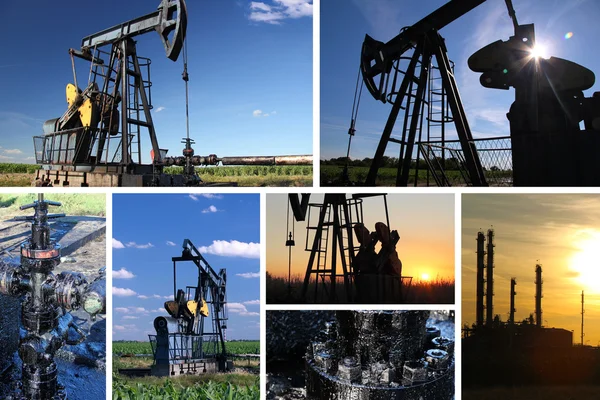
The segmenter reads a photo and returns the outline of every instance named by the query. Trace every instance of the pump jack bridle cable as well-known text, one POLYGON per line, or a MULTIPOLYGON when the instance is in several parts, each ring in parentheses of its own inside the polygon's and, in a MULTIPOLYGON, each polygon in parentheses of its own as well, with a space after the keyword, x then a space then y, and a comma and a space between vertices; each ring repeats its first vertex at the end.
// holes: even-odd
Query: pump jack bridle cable
POLYGON ((348 131, 349 136, 349 140, 347 149, 346 162, 343 173, 343 179, 347 181, 349 180, 348 173, 348 168, 350 160, 350 154, 351 142, 356 130, 355 127, 356 119, 357 119, 364 82, 360 82, 360 77, 361 73, 360 66, 358 71, 353 102, 351 120, 350 127, 348 131))

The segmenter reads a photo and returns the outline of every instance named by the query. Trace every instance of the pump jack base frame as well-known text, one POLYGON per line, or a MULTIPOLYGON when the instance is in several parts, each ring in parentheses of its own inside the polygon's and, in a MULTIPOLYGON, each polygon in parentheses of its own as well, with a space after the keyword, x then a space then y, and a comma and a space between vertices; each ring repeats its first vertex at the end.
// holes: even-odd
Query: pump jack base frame
POLYGON ((158 174, 152 173, 152 166, 148 165, 147 171, 131 172, 126 171, 122 166, 90 167, 82 167, 67 169, 46 169, 44 168, 37 170, 35 179, 34 186, 93 187, 145 187, 150 186, 173 187, 178 187, 195 186, 199 187, 214 186, 237 186, 236 182, 205 183, 195 176, 195 178, 181 174, 173 175, 162 173, 158 174))

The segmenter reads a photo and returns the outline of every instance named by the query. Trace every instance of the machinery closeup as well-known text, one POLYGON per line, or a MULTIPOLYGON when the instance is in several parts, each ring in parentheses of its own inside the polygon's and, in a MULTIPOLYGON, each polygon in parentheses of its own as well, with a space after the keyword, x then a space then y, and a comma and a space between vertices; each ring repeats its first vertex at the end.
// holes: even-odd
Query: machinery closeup
MULTIPOLYGON (((515 100, 507 116, 510 123, 510 136, 476 140, 472 135, 454 74, 454 63, 448 58, 445 40, 439 33, 441 29, 485 2, 485 0, 451 0, 412 26, 404 27, 397 36, 385 43, 376 40, 366 35, 362 46, 360 68, 362 83, 357 83, 350 127, 347 160, 350 161, 350 144, 355 133, 356 119, 363 84, 375 100, 392 103, 392 107, 364 185, 374 186, 389 142, 398 144, 400 148, 395 186, 408 186, 411 175, 413 185, 461 186, 599 186, 600 182, 595 164, 596 150, 600 143, 600 91, 587 99, 582 91, 592 87, 596 79, 593 72, 573 62, 553 57, 544 60, 535 53, 534 24, 519 25, 511 0, 505 0, 516 33, 506 41, 499 40, 479 50, 469 58, 468 65, 471 70, 482 73, 480 81, 483 87, 501 89, 515 88, 515 100), (392 137, 392 131, 402 109, 404 114, 400 137, 392 137), (454 125, 458 140, 448 138, 449 123, 454 125), (426 169, 425 182, 419 176, 419 169, 426 169)), ((341 178, 343 184, 350 184, 347 163, 341 178)))
POLYGON ((232 370, 232 362, 227 360, 227 353, 225 343, 225 332, 227 328, 226 269, 221 269, 216 273, 189 239, 185 239, 181 256, 172 258, 174 279, 174 299, 164 303, 169 316, 159 316, 154 321, 156 335, 149 335, 153 351, 154 363, 151 369, 151 374, 157 376, 174 376, 178 375, 223 372, 232 370), (195 286, 187 286, 183 289, 177 287, 177 266, 178 262, 192 262, 198 268, 198 280, 195 286))
POLYGON ((189 138, 187 53, 185 43, 187 24, 187 10, 185 0, 161 0, 157 11, 112 27, 82 39, 81 48, 68 50, 72 61, 74 82, 66 87, 67 109, 62 116, 45 122, 43 135, 34 137, 36 163, 42 165, 36 177, 42 185, 85 186, 198 186, 203 184, 193 167, 199 165, 269 165, 312 164, 312 156, 240 157, 195 156, 191 145, 195 142, 189 138), (151 112, 152 106, 150 71, 151 60, 137 55, 135 38, 153 31, 158 33, 169 59, 176 62, 183 49, 184 65, 183 79, 186 87, 186 102, 187 136, 182 140, 185 145, 182 157, 167 157, 167 150, 159 147, 151 112), (79 87, 75 67, 75 58, 90 62, 88 81, 85 86, 79 87), (151 164, 142 164, 142 138, 146 132, 151 145, 151 164), (164 166, 185 165, 183 174, 171 175, 164 173, 164 166))
POLYGON ((453 324, 443 321, 440 326, 452 325, 451 329, 443 329, 451 336, 444 336, 441 329, 435 325, 428 325, 429 311, 337 311, 335 320, 326 322, 322 330, 309 345, 306 352, 306 392, 308 398, 321 400, 340 399, 391 400, 451 400, 454 396, 454 355, 453 324))
POLYGON ((93 321, 98 314, 104 314, 106 309, 106 284, 104 272, 92 282, 88 282, 83 274, 75 272, 63 272, 54 276, 53 271, 61 262, 61 246, 52 240, 48 220, 65 216, 62 214, 48 214, 48 206, 61 206, 60 202, 46 201, 41 193, 36 202, 21 207, 22 210, 32 208, 36 211, 33 216, 14 218, 18 220, 31 221, 31 236, 20 248, 20 264, 5 262, 0 263, 0 294, 20 299, 21 303, 21 326, 18 353, 22 363, 22 371, 21 382, 15 383, 13 393, 8 394, 6 398, 15 400, 36 399, 66 399, 68 394, 58 381, 57 365, 54 359, 55 354, 64 344, 77 345, 86 339, 85 333, 79 328, 70 312, 82 308, 89 314, 93 321))

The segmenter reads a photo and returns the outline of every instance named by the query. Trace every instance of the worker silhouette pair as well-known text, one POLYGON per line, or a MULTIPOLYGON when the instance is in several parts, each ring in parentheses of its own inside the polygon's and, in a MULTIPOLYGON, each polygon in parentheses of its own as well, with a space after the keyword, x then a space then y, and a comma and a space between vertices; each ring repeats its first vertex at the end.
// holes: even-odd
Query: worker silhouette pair
POLYGON ((395 247, 400 238, 396 230, 390 232, 389 226, 382 222, 375 223, 375 231, 371 232, 361 223, 354 225, 354 231, 360 246, 359 250, 355 257, 354 262, 355 271, 358 275, 369 274, 375 274, 396 276, 401 278, 402 269, 402 265, 395 247), (382 242, 380 252, 376 252, 375 248, 378 242, 382 242))

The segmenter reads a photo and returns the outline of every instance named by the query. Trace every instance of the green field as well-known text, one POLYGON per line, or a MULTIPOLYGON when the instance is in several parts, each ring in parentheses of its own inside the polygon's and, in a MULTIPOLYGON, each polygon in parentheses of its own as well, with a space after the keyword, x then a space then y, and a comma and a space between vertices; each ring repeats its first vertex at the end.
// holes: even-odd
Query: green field
MULTIPOLYGON (((330 186, 338 184, 343 170, 343 166, 329 165, 321 165, 320 170, 320 181, 322 186, 330 186)), ((397 168, 379 168, 376 180, 376 186, 395 186, 396 182, 397 168)), ((350 181, 360 186, 363 185, 367 177, 370 167, 366 167, 350 166, 349 171, 350 181)), ((423 186, 427 185, 427 177, 428 171, 421 168, 418 172, 418 186, 423 186)), ((460 179, 460 175, 459 171, 445 171, 451 181, 460 179)), ((416 170, 411 170, 409 176, 409 186, 414 185, 415 179, 415 174, 416 170)), ((429 176, 430 186, 436 186, 435 180, 429 176)))
MULTIPOLYGON (((144 368, 150 368, 153 362, 152 357, 130 357, 135 354, 152 354, 150 342, 113 341, 113 399, 117 400, 174 399, 196 399, 209 400, 213 399, 250 400, 260 399, 259 371, 260 367, 258 359, 233 358, 234 371, 227 373, 206 374, 200 375, 183 375, 172 379, 152 376, 140 377, 129 377, 119 374, 119 369, 144 368)), ((259 354, 260 341, 226 341, 227 353, 232 354, 259 354)))
MULTIPOLYGON (((98 216, 104 216, 106 211, 106 194, 76 193, 69 194, 59 193, 45 194, 45 199, 61 202, 63 206, 57 207, 50 207, 51 213, 64 213, 73 216, 79 215, 98 216)), ((23 205, 33 203, 37 198, 37 194, 0 194, 0 216, 30 215, 34 212, 30 209, 22 211, 18 208, 23 205)))
MULTIPOLYGON (((222 166, 220 167, 199 167, 195 169, 203 181, 209 184, 235 184, 239 186, 312 186, 313 182, 312 173, 312 166, 222 166)), ((37 165, 6 163, 0 163, 0 186, 31 186, 39 166, 37 165)), ((183 167, 174 166, 163 169, 168 174, 179 174, 183 171, 183 167)))
MULTIPOLYGON (((152 354, 150 342, 120 341, 113 342, 113 355, 132 354, 152 354)), ((226 349, 228 354, 260 354, 260 341, 228 341, 226 344, 226 349)))
POLYGON ((212 375, 209 380, 193 382, 189 377, 182 377, 174 379, 144 378, 132 380, 122 378, 117 374, 113 374, 113 400, 169 399, 174 400, 221 400, 225 399, 234 400, 258 400, 260 396, 259 378, 253 375, 228 374, 212 375))

